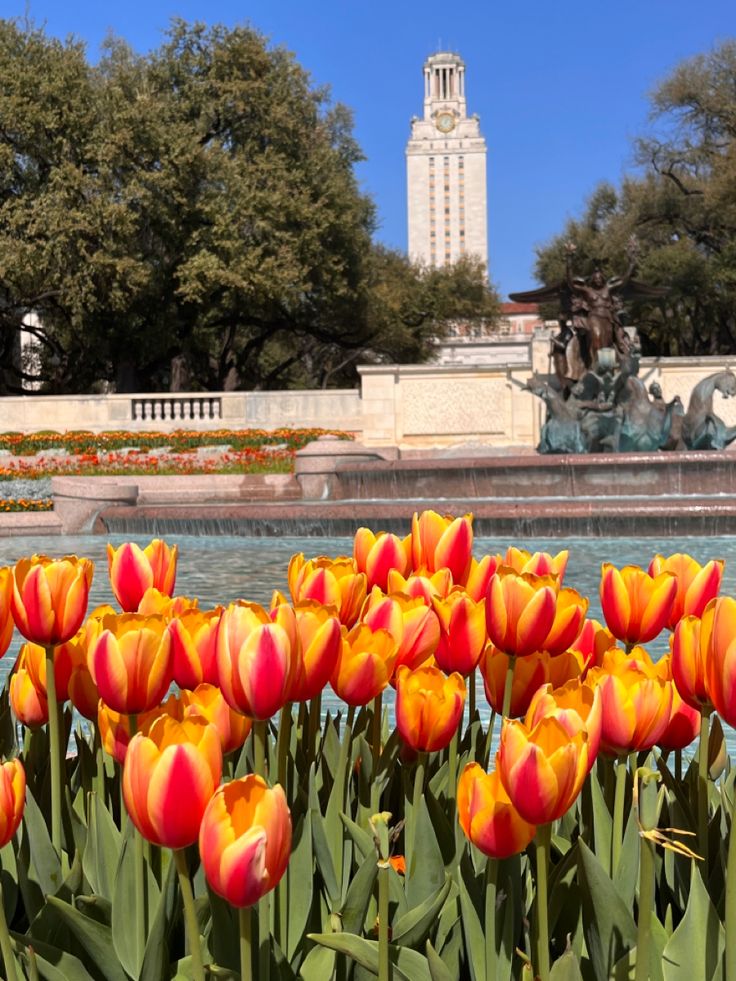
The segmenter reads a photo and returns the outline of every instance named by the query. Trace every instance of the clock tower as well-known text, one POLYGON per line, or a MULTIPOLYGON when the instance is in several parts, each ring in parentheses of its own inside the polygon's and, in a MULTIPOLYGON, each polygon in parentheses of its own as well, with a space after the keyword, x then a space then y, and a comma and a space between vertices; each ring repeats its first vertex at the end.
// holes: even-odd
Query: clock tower
POLYGON ((480 132, 478 115, 467 116, 465 85, 465 64, 456 53, 442 52, 430 56, 423 66, 424 94, 423 118, 412 118, 411 135, 406 148, 408 204, 408 250, 411 259, 438 266, 456 261, 465 254, 481 258, 487 266, 486 144, 480 132))

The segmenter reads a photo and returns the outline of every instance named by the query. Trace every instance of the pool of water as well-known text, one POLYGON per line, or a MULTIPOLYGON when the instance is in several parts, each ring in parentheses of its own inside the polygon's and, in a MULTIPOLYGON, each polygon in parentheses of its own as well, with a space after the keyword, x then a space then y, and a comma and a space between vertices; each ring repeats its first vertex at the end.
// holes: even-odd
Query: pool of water
MULTIPOLYGON (((254 538, 183 535, 166 537, 167 542, 179 545, 177 588, 178 595, 198 596, 202 610, 241 598, 267 605, 274 589, 287 590, 286 576, 289 559, 295 552, 304 552, 307 558, 321 553, 333 556, 352 553, 352 538, 254 538)), ((649 537, 623 539, 583 538, 539 538, 513 541, 518 547, 555 553, 564 548, 571 551, 565 581, 591 600, 589 615, 602 620, 598 591, 601 562, 609 561, 620 567, 629 563, 646 567, 654 555, 686 552, 702 563, 714 557, 726 560, 722 594, 736 595, 736 536, 670 538, 662 541, 649 537)), ((107 576, 106 543, 118 545, 127 540, 136 540, 142 547, 150 541, 150 536, 83 536, 48 538, 24 537, 0 539, 0 566, 12 564, 25 555, 40 551, 55 556, 74 554, 87 556, 95 562, 96 568, 91 593, 90 608, 102 603, 114 603, 107 576)), ((507 539, 477 538, 474 549, 476 558, 488 553, 504 552, 511 542, 507 539)), ((0 662, 0 685, 10 671, 20 642, 17 635, 11 649, 0 662)), ((666 640, 660 639, 648 648, 654 657, 666 650, 666 640)), ((477 701, 481 710, 485 703, 482 682, 478 679, 477 701)), ((736 754, 736 732, 727 733, 730 751, 736 754)), ((338 708, 338 700, 326 692, 325 707, 338 708)))

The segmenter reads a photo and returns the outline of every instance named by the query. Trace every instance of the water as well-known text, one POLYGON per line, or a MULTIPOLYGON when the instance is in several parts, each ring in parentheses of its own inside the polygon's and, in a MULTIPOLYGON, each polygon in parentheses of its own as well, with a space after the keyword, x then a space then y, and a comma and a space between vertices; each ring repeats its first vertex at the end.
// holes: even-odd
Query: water
MULTIPOLYGON (((205 609, 243 599, 268 605, 274 589, 287 592, 287 569, 290 556, 303 551, 308 558, 322 553, 333 556, 351 554, 352 538, 317 538, 312 537, 256 538, 196 535, 170 535, 165 540, 179 546, 177 595, 198 596, 200 608, 205 609)), ((589 616, 602 620, 598 592, 601 562, 608 561, 619 567, 632 563, 646 568, 653 555, 686 552, 702 564, 713 557, 726 560, 722 589, 723 595, 736 595, 736 536, 650 538, 516 538, 512 543, 531 551, 540 550, 556 553, 565 547, 571 553, 564 582, 590 598, 589 616)), ((73 554, 88 557, 96 563, 89 608, 104 603, 115 604, 107 576, 106 544, 109 540, 115 547, 130 539, 145 547, 151 535, 126 535, 94 536, 89 535, 51 538, 23 537, 0 539, 0 566, 12 564, 22 557, 37 552, 58 556, 73 554)), ((477 538, 474 551, 477 558, 489 553, 504 553, 512 539, 477 538)), ((11 649, 0 662, 0 684, 11 670, 20 641, 17 632, 11 649)), ((647 648, 655 658, 667 648, 666 639, 660 638, 647 648)), ((328 689, 323 702, 327 709, 336 710, 341 704, 328 689)), ((481 682, 478 678, 477 703, 482 713, 486 704, 481 682)), ((726 733, 730 751, 736 752, 736 733, 730 731, 726 733)))

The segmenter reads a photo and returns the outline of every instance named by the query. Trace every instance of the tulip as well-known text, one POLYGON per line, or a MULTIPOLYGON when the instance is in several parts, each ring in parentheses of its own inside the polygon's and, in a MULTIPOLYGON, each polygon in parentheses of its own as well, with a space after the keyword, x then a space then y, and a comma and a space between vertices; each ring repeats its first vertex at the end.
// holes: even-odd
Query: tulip
POLYGON ((706 676, 716 600, 712 600, 706 607, 700 619, 696 616, 685 616, 676 625, 672 639, 672 676, 680 696, 690 706, 707 716, 714 709, 708 689, 706 676))
POLYGON ((508 655, 525 656, 545 648, 544 643, 555 621, 557 595, 559 587, 556 579, 546 576, 540 577, 527 573, 519 574, 502 566, 491 579, 486 602, 486 624, 489 638, 494 645, 508 655))
POLYGON ((668 623, 677 590, 677 578, 672 572, 663 572, 654 577, 636 566, 626 566, 620 570, 609 563, 604 563, 602 567, 600 590, 600 598, 603 612, 608 628, 615 637, 630 646, 646 643, 656 637, 668 623))
MULTIPOLYGON (((98 706, 97 726, 102 747, 106 753, 114 758, 120 765, 124 764, 127 749, 132 737, 131 733, 130 716, 124 713, 116 712, 110 708, 100 699, 98 706)), ((138 722, 141 732, 145 731, 141 721, 145 713, 138 717, 138 722)))
POLYGON ((109 577, 113 593, 123 612, 129 613, 136 612, 146 591, 152 587, 167 596, 171 596, 175 584, 178 546, 169 547, 160 539, 155 539, 142 550, 136 543, 126 543, 116 549, 108 543, 107 550, 109 577))
POLYGON ((171 632, 162 616, 155 615, 147 616, 131 613, 117 615, 107 615, 102 618, 101 631, 88 650, 88 666, 101 697, 109 707, 119 712, 135 714, 149 710, 160 702, 169 688, 172 678, 171 632))
POLYGON ((11 641, 15 627, 15 623, 12 612, 13 580, 13 570, 9 567, 0 568, 0 658, 6 653, 11 641))
POLYGON ((395 664, 395 671, 400 665, 405 665, 412 669, 418 667, 435 654, 440 638, 440 625, 436 613, 425 605, 423 598, 411 598, 400 593, 385 597, 377 587, 369 595, 360 620, 373 630, 384 629, 390 633, 398 645, 398 652, 395 664))
POLYGON ((31 728, 47 724, 49 717, 49 709, 45 689, 37 688, 25 664, 25 659, 22 652, 17 661, 9 682, 9 696, 10 704, 17 719, 23 724, 31 728))
MULTIPOLYGON (((509 706, 506 715, 510 717, 519 717, 526 714, 533 696, 540 686, 550 682, 555 689, 564 685, 567 681, 580 677, 583 669, 583 662, 580 653, 570 651, 554 657, 543 650, 515 660, 509 706)), ((510 658, 489 643, 481 657, 480 668, 487 700, 495 712, 502 715, 506 680, 510 658)))
POLYGON ((396 675, 396 726, 404 742, 418 752, 434 752, 448 746, 462 718, 466 689, 462 676, 456 672, 447 677, 438 669, 433 667, 421 667, 412 671, 405 665, 398 668, 396 675))
POLYGON ((601 693, 603 714, 601 749, 604 753, 615 756, 651 749, 659 740, 667 726, 671 710, 672 698, 672 687, 660 676, 643 647, 635 647, 629 656, 616 647, 604 653, 602 666, 589 670, 586 681, 599 687, 601 693))
POLYGON ((649 567, 649 575, 654 577, 664 572, 671 572, 676 576, 677 588, 667 625, 671 631, 684 616, 702 617, 706 605, 718 595, 725 564, 723 560, 710 560, 704 567, 687 554, 677 553, 666 557, 658 554, 652 560, 649 567))
POLYGON ((486 598, 490 581, 500 564, 500 556, 485 555, 479 562, 475 558, 471 558, 471 564, 464 587, 466 594, 477 603, 486 598))
POLYGON ((280 624, 272 622, 267 612, 260 606, 239 601, 230 605, 222 614, 217 636, 217 667, 221 690, 231 708, 254 719, 266 721, 287 702, 294 672, 294 659, 289 635, 280 624))
POLYGON ((396 570, 389 570, 387 590, 389 594, 401 593, 413 598, 422 598, 426 605, 431 607, 434 599, 447 597, 453 585, 452 576, 449 569, 443 567, 430 575, 413 574, 405 578, 396 570))
POLYGON ((232 781, 219 788, 210 801, 203 816, 199 837, 199 849, 206 878, 211 888, 233 906, 242 908, 251 906, 278 884, 287 867, 291 846, 291 818, 284 793, 280 785, 270 788, 261 777, 251 774, 241 779, 232 781))
MULTIPOLYGON (((720 597, 714 601, 712 609, 712 619, 710 643, 705 667, 706 677, 706 687, 712 703, 721 718, 733 727, 736 722, 736 601, 729 597, 720 597)), ((707 620, 704 615, 701 632, 706 629, 707 620)))
POLYGON ((45 647, 52 647, 71 639, 81 627, 87 608, 89 590, 93 574, 93 564, 90 560, 71 556, 55 561, 42 554, 19 560, 13 570, 12 613, 19 631, 27 640, 45 647))
POLYGON ((180 697, 184 718, 198 716, 215 726, 220 737, 223 756, 242 746, 247 738, 252 726, 252 720, 240 713, 233 710, 227 703, 218 687, 204 683, 197 686, 193 691, 181 690, 180 697))
POLYGON ((168 619, 178 617, 185 612, 198 609, 198 599, 181 596, 172 597, 153 587, 149 587, 142 596, 136 610, 130 612, 136 612, 146 615, 159 614, 168 619))
POLYGON ((326 608, 312 601, 306 601, 293 607, 285 603, 272 607, 271 619, 285 629, 289 639, 292 652, 292 672, 286 702, 305 702, 317 697, 327 684, 339 657, 342 635, 341 626, 338 619, 326 608))
POLYGON ((452 591, 445 600, 434 600, 434 608, 439 620, 440 636, 435 656, 438 666, 447 673, 457 671, 464 676, 469 676, 477 666, 486 643, 486 632, 485 601, 475 602, 467 596, 463 590, 457 589, 452 591))
POLYGON ((557 593, 555 618, 543 646, 551 655, 559 654, 573 646, 582 629, 589 604, 588 599, 583 597, 572 588, 563 588, 557 593))
POLYGON ((367 578, 364 572, 358 572, 355 561, 347 556, 334 559, 323 556, 307 561, 301 553, 293 556, 289 564, 287 577, 292 601, 298 603, 307 600, 313 600, 325 606, 333 606, 337 611, 340 621, 348 627, 352 626, 357 620, 367 592, 367 578))
POLYGON ((341 648, 330 682, 336 694, 349 705, 364 706, 382 692, 391 678, 398 653, 398 646, 392 635, 383 629, 372 630, 368 625, 359 623, 342 639, 341 648))
POLYGON ((592 666, 600 666, 604 652, 612 647, 616 646, 616 639, 598 620, 585 618, 581 631, 575 641, 570 645, 570 649, 578 652, 583 655, 585 671, 592 666))
POLYGON ((186 718, 181 723, 168 716, 161 716, 151 725, 148 735, 138 732, 128 744, 123 773, 123 795, 127 811, 142 836, 152 843, 174 849, 184 848, 196 841, 205 810, 221 779, 222 755, 219 736, 215 727, 199 718, 186 718))
POLYGON ((591 755, 588 733, 584 725, 572 734, 570 725, 554 716, 547 716, 530 727, 519 721, 503 720, 497 762, 500 778, 513 804, 525 820, 535 825, 546 825, 556 820, 566 813, 577 797, 588 773, 591 755))
POLYGON ((556 689, 551 683, 539 688, 532 697, 524 722, 527 727, 531 729, 544 717, 555 717, 573 737, 581 728, 588 732, 588 764, 589 770, 595 761, 600 743, 602 727, 602 702, 599 690, 585 683, 579 678, 574 678, 556 689))
POLYGON ((658 745, 664 750, 681 750, 692 744, 698 736, 701 725, 701 713, 685 702, 673 684, 672 689, 672 704, 668 724, 658 741, 658 745))
POLYGON ((401 539, 395 535, 380 531, 376 536, 370 529, 361 527, 355 532, 353 558, 358 571, 366 574, 368 590, 376 586, 386 592, 389 572, 393 569, 405 576, 409 570, 411 559, 411 536, 401 539))
POLYGON ((195 609, 186 610, 172 619, 169 627, 171 636, 173 672, 173 679, 180 688, 193 689, 202 683, 218 684, 217 665, 217 634, 222 608, 218 607, 214 610, 205 612, 195 609))
POLYGON ((524 820, 511 801, 502 783, 497 770, 487 774, 478 763, 470 763, 464 769, 459 781, 457 791, 457 805, 458 819, 465 836, 482 852, 491 858, 502 859, 524 851, 535 836, 536 826, 524 820))
POLYGON ((0 847, 4 847, 14 836, 20 824, 25 806, 26 778, 24 767, 19 759, 12 759, 0 764, 0 847))
MULTIPOLYGON (((33 643, 26 643, 20 647, 18 664, 26 670, 34 687, 47 698, 47 661, 45 648, 33 643)), ((64 703, 68 697, 68 686, 73 666, 70 642, 56 648, 53 661, 55 685, 54 690, 57 703, 64 703)))
POLYGON ((412 520, 411 546, 413 567, 415 571, 425 570, 431 574, 442 568, 448 568, 455 583, 464 584, 471 567, 473 536, 472 525, 472 514, 462 517, 442 516, 431 510, 427 510, 420 515, 415 513, 412 520))
POLYGON ((568 550, 563 550, 553 557, 550 553, 542 552, 529 553, 529 551, 510 546, 501 564, 514 570, 519 574, 528 573, 540 576, 556 576, 561 586, 564 577, 569 556, 568 550))

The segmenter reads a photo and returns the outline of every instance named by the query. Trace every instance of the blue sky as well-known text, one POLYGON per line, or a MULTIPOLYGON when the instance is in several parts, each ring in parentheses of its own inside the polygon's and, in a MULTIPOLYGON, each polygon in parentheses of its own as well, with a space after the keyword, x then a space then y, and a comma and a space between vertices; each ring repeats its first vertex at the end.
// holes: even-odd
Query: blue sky
POLYGON ((458 51, 466 61, 468 110, 479 113, 488 148, 488 204, 490 275, 503 294, 533 287, 534 248, 559 231, 567 217, 577 214, 598 181, 616 181, 633 165, 631 141, 647 126, 647 94, 681 58, 703 52, 736 33, 735 0, 587 0, 467 0, 463 2, 428 0, 126 0, 112 4, 97 0, 0 0, 0 15, 13 18, 27 12, 51 34, 84 38, 92 60, 109 29, 142 51, 158 46, 171 17, 229 24, 248 22, 294 53, 318 84, 329 83, 334 98, 354 109, 356 136, 368 160, 358 168, 361 182, 377 203, 380 225, 377 238, 392 246, 406 249, 405 147, 411 116, 422 111, 422 64, 427 55, 440 48, 458 51))

